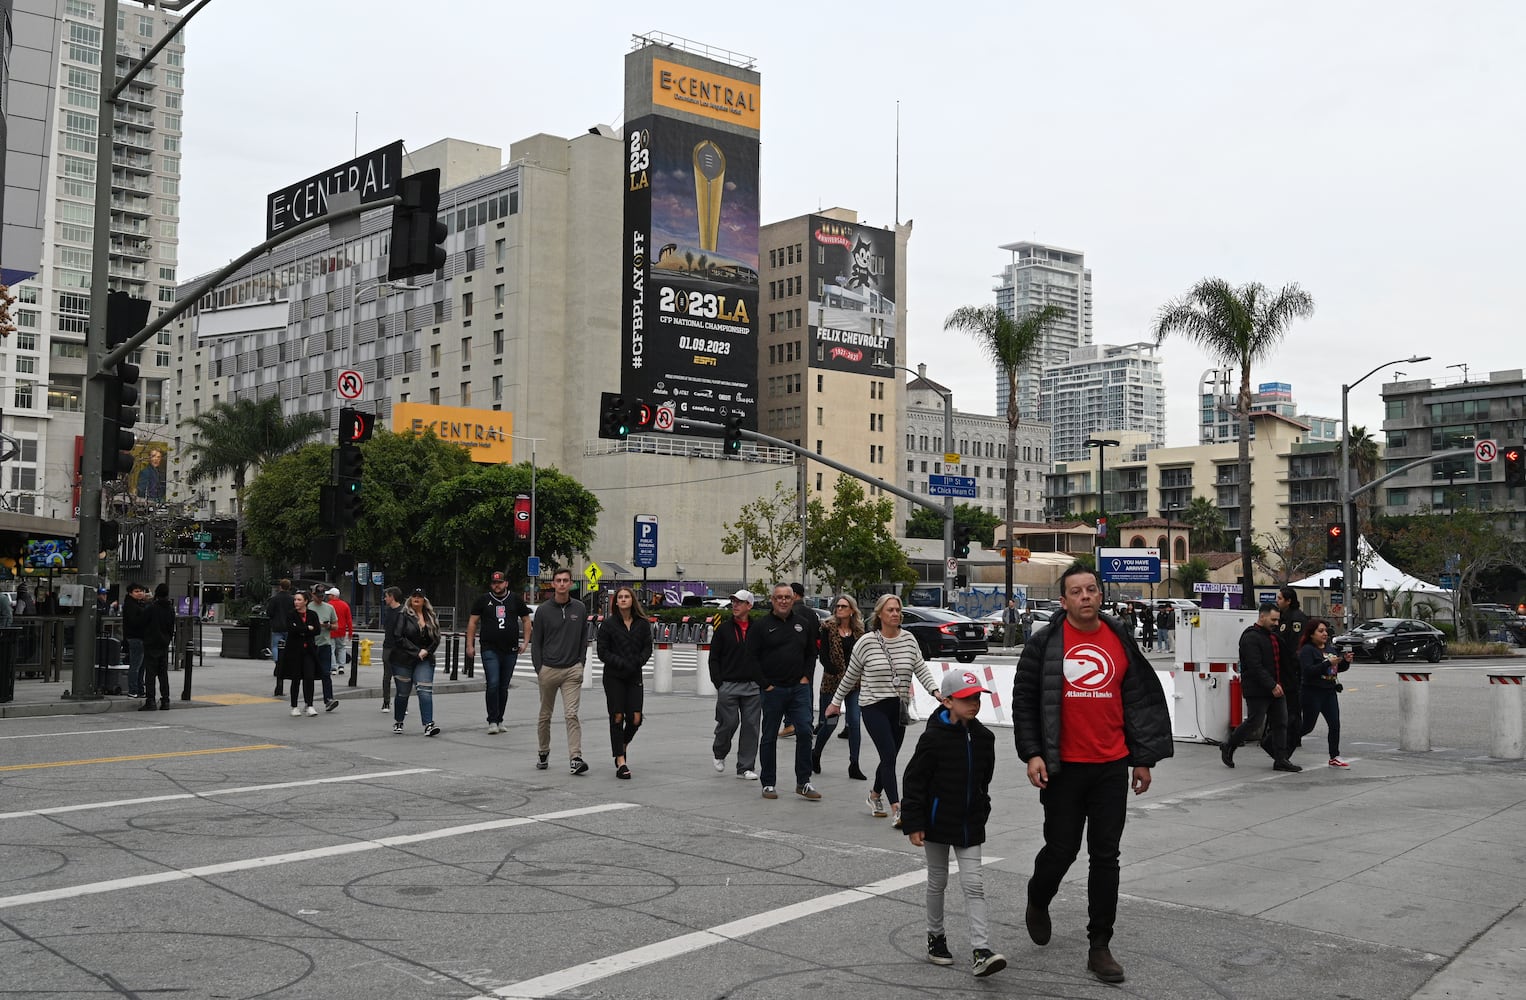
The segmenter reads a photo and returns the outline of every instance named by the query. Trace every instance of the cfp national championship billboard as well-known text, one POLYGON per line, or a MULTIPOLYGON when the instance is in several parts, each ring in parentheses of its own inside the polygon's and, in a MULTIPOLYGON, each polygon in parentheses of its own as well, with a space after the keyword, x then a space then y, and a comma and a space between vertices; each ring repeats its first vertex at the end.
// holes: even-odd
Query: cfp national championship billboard
MULTIPOLYGON (((674 414, 720 423, 739 413, 746 428, 757 428, 757 346, 759 190, 757 137, 652 113, 628 122, 626 129, 626 179, 624 230, 622 393, 660 409, 671 405, 674 414)), ((733 92, 717 84, 714 90, 687 77, 682 83, 693 95, 720 94, 718 110, 733 92)), ((678 85, 654 72, 654 96, 678 85)), ((756 120, 756 87, 749 87, 746 102, 756 120)))
POLYGON ((876 362, 895 362, 896 305, 895 301, 895 234, 891 231, 811 215, 808 280, 815 297, 809 308, 809 366, 865 374, 884 374, 883 369, 876 370, 876 362))

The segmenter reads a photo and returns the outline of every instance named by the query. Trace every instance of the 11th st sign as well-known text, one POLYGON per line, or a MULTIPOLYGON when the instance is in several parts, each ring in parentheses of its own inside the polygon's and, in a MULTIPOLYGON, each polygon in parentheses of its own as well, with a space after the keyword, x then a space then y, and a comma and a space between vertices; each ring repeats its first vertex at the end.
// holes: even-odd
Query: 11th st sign
POLYGON ((362 204, 389 198, 397 193, 397 185, 402 169, 403 143, 399 140, 340 165, 271 193, 267 197, 267 239, 291 227, 327 214, 329 199, 335 195, 353 191, 358 193, 362 204))

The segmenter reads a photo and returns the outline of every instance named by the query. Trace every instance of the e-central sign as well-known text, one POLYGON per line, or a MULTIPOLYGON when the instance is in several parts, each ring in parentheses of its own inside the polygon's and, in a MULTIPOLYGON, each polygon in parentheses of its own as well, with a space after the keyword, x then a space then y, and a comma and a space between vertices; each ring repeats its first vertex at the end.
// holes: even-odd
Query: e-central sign
POLYGON ((334 195, 354 191, 359 192, 361 204, 384 199, 395 195, 402 168, 403 143, 399 140, 330 169, 267 195, 267 240, 290 227, 327 215, 329 199, 334 195))

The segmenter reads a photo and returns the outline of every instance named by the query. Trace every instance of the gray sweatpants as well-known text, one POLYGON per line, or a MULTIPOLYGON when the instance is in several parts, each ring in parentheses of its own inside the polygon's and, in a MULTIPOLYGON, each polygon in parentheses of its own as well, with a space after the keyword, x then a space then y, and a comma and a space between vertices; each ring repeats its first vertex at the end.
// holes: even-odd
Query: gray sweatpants
POLYGON ((738 733, 736 767, 737 774, 756 769, 757 752, 760 738, 761 712, 761 693, 756 683, 727 681, 721 684, 717 690, 715 715, 716 723, 713 744, 713 758, 723 761, 730 753, 733 735, 738 733))
POLYGON ((928 933, 938 935, 945 935, 944 918, 944 898, 949 876, 949 853, 952 851, 957 860, 960 880, 965 897, 970 923, 970 945, 972 950, 988 948, 988 911, 983 889, 981 850, 979 845, 959 849, 947 844, 924 841, 927 863, 926 905, 928 933))

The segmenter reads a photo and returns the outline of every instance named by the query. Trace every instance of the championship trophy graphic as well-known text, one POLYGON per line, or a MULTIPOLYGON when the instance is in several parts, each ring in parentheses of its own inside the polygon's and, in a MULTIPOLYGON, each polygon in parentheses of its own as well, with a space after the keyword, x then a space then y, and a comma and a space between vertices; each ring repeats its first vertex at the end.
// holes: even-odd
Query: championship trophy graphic
POLYGON ((711 252, 717 251, 726 162, 725 154, 716 143, 706 138, 694 147, 692 156, 700 249, 711 252))

